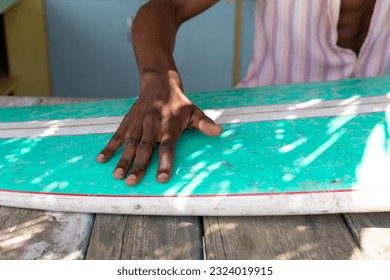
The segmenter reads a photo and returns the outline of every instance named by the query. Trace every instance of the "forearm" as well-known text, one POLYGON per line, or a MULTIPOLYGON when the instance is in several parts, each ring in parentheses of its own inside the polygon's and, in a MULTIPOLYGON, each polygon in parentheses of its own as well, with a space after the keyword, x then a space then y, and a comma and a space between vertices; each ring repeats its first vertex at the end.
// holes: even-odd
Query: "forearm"
POLYGON ((181 23, 177 19, 176 14, 177 8, 172 4, 165 1, 152 1, 143 6, 139 11, 134 21, 132 29, 134 49, 141 77, 146 73, 151 72, 165 72, 171 70, 176 71, 175 63, 173 59, 173 55, 176 33, 181 23))
POLYGON ((134 21, 132 29, 134 49, 141 77, 148 73, 158 73, 171 71, 178 72, 173 58, 173 53, 176 35, 178 29, 183 22, 193 17, 202 12, 217 2, 219 0, 197 0, 193 1, 185 0, 152 0, 143 6, 139 11, 134 21))

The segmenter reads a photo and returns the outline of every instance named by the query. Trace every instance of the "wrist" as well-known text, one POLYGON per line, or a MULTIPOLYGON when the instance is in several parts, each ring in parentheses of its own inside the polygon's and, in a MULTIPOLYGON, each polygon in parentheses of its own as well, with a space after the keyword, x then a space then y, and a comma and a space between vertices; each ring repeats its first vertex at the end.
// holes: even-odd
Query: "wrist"
POLYGON ((151 70, 145 70, 147 71, 142 71, 140 75, 141 91, 150 87, 151 86, 156 85, 156 84, 169 86, 171 88, 179 88, 182 92, 183 88, 182 83, 180 76, 176 70, 163 70, 159 71, 151 70))

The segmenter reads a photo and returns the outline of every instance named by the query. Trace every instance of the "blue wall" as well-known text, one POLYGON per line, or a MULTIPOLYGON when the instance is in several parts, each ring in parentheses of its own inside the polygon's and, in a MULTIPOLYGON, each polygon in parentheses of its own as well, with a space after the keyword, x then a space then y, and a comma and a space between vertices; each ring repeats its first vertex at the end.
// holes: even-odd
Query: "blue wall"
MULTIPOLYGON (((46 0, 46 8, 53 91, 55 96, 86 97, 122 97, 137 96, 139 92, 139 77, 128 29, 128 21, 132 19, 140 6, 147 1, 141 0, 46 0)), ((234 13, 235 5, 222 1, 208 11, 184 24, 179 31, 174 55, 187 92, 232 88, 233 62, 234 23, 234 13)), ((244 5, 243 52, 241 71, 244 75, 252 53, 253 35, 253 12, 254 0, 245 0, 244 5)))

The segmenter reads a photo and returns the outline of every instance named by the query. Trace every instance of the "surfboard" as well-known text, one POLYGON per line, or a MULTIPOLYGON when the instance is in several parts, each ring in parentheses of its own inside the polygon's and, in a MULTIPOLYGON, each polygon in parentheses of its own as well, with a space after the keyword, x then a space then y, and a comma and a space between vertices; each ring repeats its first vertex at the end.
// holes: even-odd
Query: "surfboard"
POLYGON ((386 77, 371 78, 272 86, 188 94, 190 99, 224 128, 220 137, 208 137, 193 129, 184 131, 177 145, 174 170, 171 180, 164 184, 157 183, 155 177, 159 157, 155 151, 147 172, 141 183, 134 187, 127 186, 124 181, 112 178, 112 172, 120 156, 120 151, 107 163, 101 164, 94 160, 115 131, 124 115, 137 99, 133 98, 70 104, 6 108, 0 109, 0 205, 25 208, 61 211, 99 213, 157 215, 280 215, 390 211, 390 79, 386 77))

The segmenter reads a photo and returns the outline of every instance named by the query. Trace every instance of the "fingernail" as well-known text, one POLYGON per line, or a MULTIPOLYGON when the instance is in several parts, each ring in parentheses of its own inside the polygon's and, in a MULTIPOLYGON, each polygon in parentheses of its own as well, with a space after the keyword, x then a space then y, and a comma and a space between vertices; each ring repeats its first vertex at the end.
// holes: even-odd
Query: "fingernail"
POLYGON ((169 177, 169 175, 167 173, 163 172, 159 174, 157 178, 159 182, 164 183, 168 181, 169 177))
POLYGON ((131 185, 135 185, 137 182, 137 177, 133 174, 131 174, 127 177, 126 182, 127 184, 131 185))
POLYGON ((117 179, 122 179, 124 176, 124 170, 122 168, 118 168, 114 171, 113 176, 117 179))
POLYGON ((97 158, 97 161, 101 162, 104 161, 105 155, 103 154, 99 154, 97 158))

